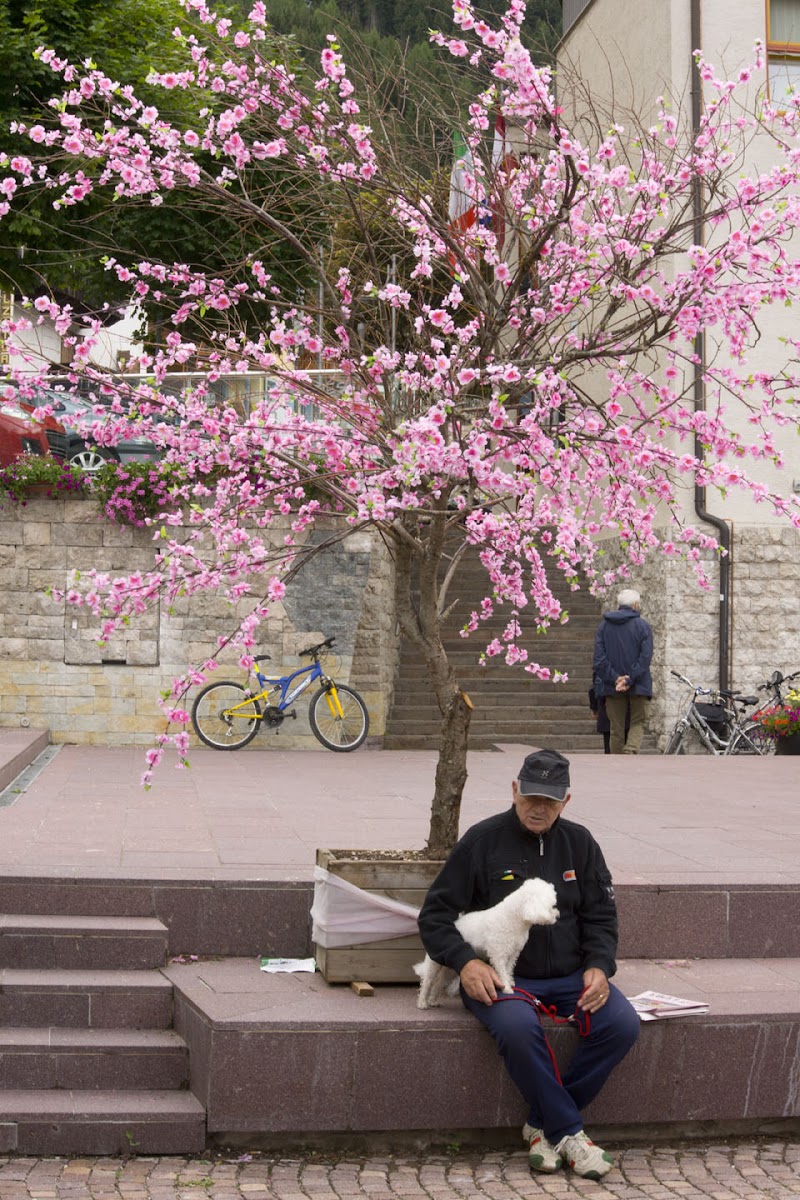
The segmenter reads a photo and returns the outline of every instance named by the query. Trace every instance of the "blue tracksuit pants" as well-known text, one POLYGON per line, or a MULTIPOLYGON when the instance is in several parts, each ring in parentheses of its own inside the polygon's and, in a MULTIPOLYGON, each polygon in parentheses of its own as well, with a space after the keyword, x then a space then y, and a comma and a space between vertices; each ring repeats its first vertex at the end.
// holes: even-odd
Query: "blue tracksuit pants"
MULTIPOLYGON (((609 998, 603 1007, 591 1016, 589 1036, 580 1038, 573 1057, 560 1083, 545 1040, 545 1033, 536 1010, 522 999, 500 1000, 489 1006, 470 999, 461 989, 462 1002, 486 1027, 493 1036, 511 1078, 529 1106, 528 1124, 542 1130, 552 1144, 584 1127, 580 1112, 599 1092, 614 1067, 632 1047, 639 1033, 639 1017, 623 994, 611 984, 609 998)), ((560 1017, 568 1017, 574 1013, 578 998, 584 986, 581 971, 564 978, 534 980, 516 977, 516 986, 536 996, 547 1007, 554 1006, 560 1017)))

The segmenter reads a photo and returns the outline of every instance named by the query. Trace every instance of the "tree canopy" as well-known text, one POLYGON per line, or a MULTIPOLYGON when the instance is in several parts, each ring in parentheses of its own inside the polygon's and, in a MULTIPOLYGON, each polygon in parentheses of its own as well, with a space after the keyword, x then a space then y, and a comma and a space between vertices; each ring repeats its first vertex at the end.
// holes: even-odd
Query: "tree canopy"
MULTIPOLYGON (((173 472, 172 502, 156 519, 153 571, 116 579, 89 575, 66 598, 95 612, 103 637, 153 604, 213 589, 250 608, 232 637, 249 665, 262 619, 284 594, 286 583, 323 546, 369 528, 385 539, 395 557, 399 625, 419 648, 443 717, 428 848, 437 854, 456 838, 471 711, 441 637, 454 569, 467 546, 476 546, 487 575, 485 599, 462 620, 466 639, 496 610, 506 627, 482 652, 543 678, 559 678, 558 665, 531 660, 519 631, 568 619, 548 580, 548 567, 578 586, 603 588, 653 552, 687 559, 705 584, 702 556, 718 543, 685 509, 687 488, 742 489, 783 518, 800 525, 800 497, 748 474, 748 463, 781 462, 783 430, 797 427, 798 341, 788 338, 769 369, 750 370, 748 358, 771 306, 800 298, 800 269, 790 244, 799 224, 800 107, 747 109, 747 73, 731 84, 700 61, 708 99, 697 128, 685 127, 664 103, 652 125, 583 110, 573 129, 553 94, 551 71, 533 61, 521 34, 525 3, 513 0, 498 21, 483 20, 467 0, 452 0, 455 31, 437 34, 456 89, 473 89, 450 189, 431 187, 426 153, 408 154, 369 89, 358 91, 333 33, 313 74, 276 57, 264 4, 257 0, 241 27, 213 16, 203 0, 185 0, 183 63, 161 68, 150 83, 181 99, 192 120, 174 122, 99 69, 43 58, 65 86, 63 106, 47 126, 19 129, 29 142, 0 182, 0 219, 13 218, 18 200, 39 192, 74 218, 98 195, 113 194, 121 208, 149 203, 155 213, 176 189, 223 207, 228 221, 296 254, 299 275, 283 288, 259 256, 231 263, 223 276, 179 261, 108 262, 118 280, 171 312, 167 337, 138 364, 150 381, 132 392, 173 472), (283 179, 298 178, 326 226, 350 228, 330 250, 296 233, 276 208, 283 179), (268 372, 276 384, 247 414, 209 400, 220 374, 268 372), (198 350, 198 329, 208 356, 207 377, 178 396, 163 395, 158 385, 198 350), (610 535, 620 543, 624 560, 614 572, 605 567, 600 540, 610 535), (335 389, 303 367, 309 354, 340 373, 335 389), (747 151, 755 136, 771 149, 770 165, 759 171, 747 151), (706 363, 696 353, 696 339, 707 332, 719 351, 706 363), (298 286, 311 273, 319 288, 298 301, 298 286), (254 304, 269 314, 261 329, 249 319, 254 304), (695 242, 698 216, 706 223, 706 243, 695 242)), ((214 667, 213 654, 179 678, 164 706, 171 725, 150 755, 154 765, 170 740, 184 757, 188 748, 186 693, 214 667)), ((120 409, 131 397, 87 363, 92 339, 76 341, 75 378, 86 376, 120 409)), ((29 315, 64 320, 61 305, 38 296, 29 315)), ((112 420, 97 439, 116 435, 112 420)))
MULTIPOLYGON (((95 312, 126 306, 131 298, 130 288, 105 269, 104 256, 111 254, 131 266, 145 256, 165 262, 181 261, 212 272, 243 261, 251 251, 260 253, 285 287, 297 278, 298 262, 286 246, 267 246, 248 224, 229 222, 225 208, 214 199, 174 190, 155 211, 148 202, 118 206, 109 195, 93 194, 79 213, 53 209, 48 197, 32 193, 19 204, 0 232, 0 286, 33 295, 43 292, 69 297, 72 303, 95 312)), ((44 46, 66 61, 90 62, 112 79, 132 84, 144 102, 156 106, 166 119, 184 127, 193 115, 181 91, 168 93, 147 82, 156 65, 163 71, 182 61, 183 50, 172 34, 186 15, 179 0, 61 0, 57 5, 44 0, 0 0, 0 120, 6 128, 22 120, 30 126, 45 118, 58 84, 52 72, 35 53, 44 46)), ((299 229, 313 228, 314 216, 299 200, 296 185, 271 199, 287 223, 299 229)), ((8 134, 1 144, 9 157, 26 145, 28 139, 8 134)), ((163 316, 156 302, 143 305, 153 320, 163 316)), ((282 41, 278 53, 291 64, 292 49, 282 41)))

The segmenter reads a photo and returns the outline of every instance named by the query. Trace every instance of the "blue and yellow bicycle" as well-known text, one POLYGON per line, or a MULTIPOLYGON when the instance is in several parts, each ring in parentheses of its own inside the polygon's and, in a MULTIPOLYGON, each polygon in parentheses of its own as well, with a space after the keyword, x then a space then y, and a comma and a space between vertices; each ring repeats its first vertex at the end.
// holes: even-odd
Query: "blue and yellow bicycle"
POLYGON ((319 681, 320 687, 310 701, 309 716, 312 732, 324 747, 337 752, 351 752, 363 744, 369 731, 369 718, 366 705, 358 693, 346 685, 338 684, 323 672, 319 659, 333 647, 335 639, 331 637, 301 652, 300 658, 311 658, 311 663, 286 676, 268 677, 258 669, 258 663, 269 660, 268 654, 256 656, 254 672, 261 690, 256 693, 236 681, 219 681, 210 683, 200 691, 193 704, 191 718, 194 729, 201 741, 213 749, 234 750, 247 746, 262 726, 277 728, 287 717, 296 718, 296 711, 288 708, 313 682, 319 681))

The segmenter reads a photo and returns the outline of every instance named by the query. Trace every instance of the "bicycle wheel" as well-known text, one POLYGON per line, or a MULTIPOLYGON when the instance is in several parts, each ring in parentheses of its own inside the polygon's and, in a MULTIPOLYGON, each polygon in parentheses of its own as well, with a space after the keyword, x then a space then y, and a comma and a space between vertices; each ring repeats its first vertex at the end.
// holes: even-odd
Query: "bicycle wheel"
POLYGON ((365 703, 355 691, 344 685, 337 685, 336 689, 343 714, 341 718, 331 710, 332 698, 324 689, 317 692, 311 701, 309 711, 311 729, 319 741, 328 749, 339 752, 348 752, 357 749, 367 737, 369 726, 369 717, 365 703))
POLYGON ((259 703, 248 696, 245 687, 239 683, 228 681, 219 681, 207 685, 197 696, 192 707, 191 720, 198 737, 209 747, 221 750, 233 750, 243 747, 251 741, 261 725, 259 703))
POLYGON ((684 754, 685 750, 683 744, 686 731, 686 725, 680 722, 674 728, 669 738, 664 750, 663 754, 684 754))
POLYGON ((758 721, 751 721, 741 727, 734 735, 727 753, 733 755, 739 755, 743 754, 764 756, 774 754, 775 750, 774 740, 764 736, 764 728, 758 721))

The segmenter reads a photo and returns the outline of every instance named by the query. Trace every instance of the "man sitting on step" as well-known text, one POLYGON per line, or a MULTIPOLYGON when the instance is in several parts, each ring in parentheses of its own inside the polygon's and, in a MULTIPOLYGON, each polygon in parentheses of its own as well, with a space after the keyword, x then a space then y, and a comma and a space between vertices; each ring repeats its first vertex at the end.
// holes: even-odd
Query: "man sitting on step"
POLYGON ((529 1108, 523 1136, 528 1144, 530 1169, 553 1173, 566 1162, 576 1174, 597 1181, 613 1167, 611 1157, 586 1137, 581 1112, 601 1089, 614 1066, 626 1055, 638 1037, 639 1019, 626 997, 608 982, 616 971, 617 918, 611 877, 599 847, 587 829, 561 816, 570 798, 569 761, 553 749, 529 753, 512 787, 513 807, 472 827, 458 842, 429 891, 418 918, 421 938, 430 957, 460 974, 462 1002, 491 1032, 509 1073, 529 1108), (559 916, 556 925, 534 925, 515 967, 515 993, 503 996, 499 976, 462 937, 455 923, 461 913, 492 907, 529 878, 544 878, 556 888, 559 916), (559 1019, 573 1019, 582 1037, 563 1080, 551 1055, 539 1013, 539 1003, 559 1019))

